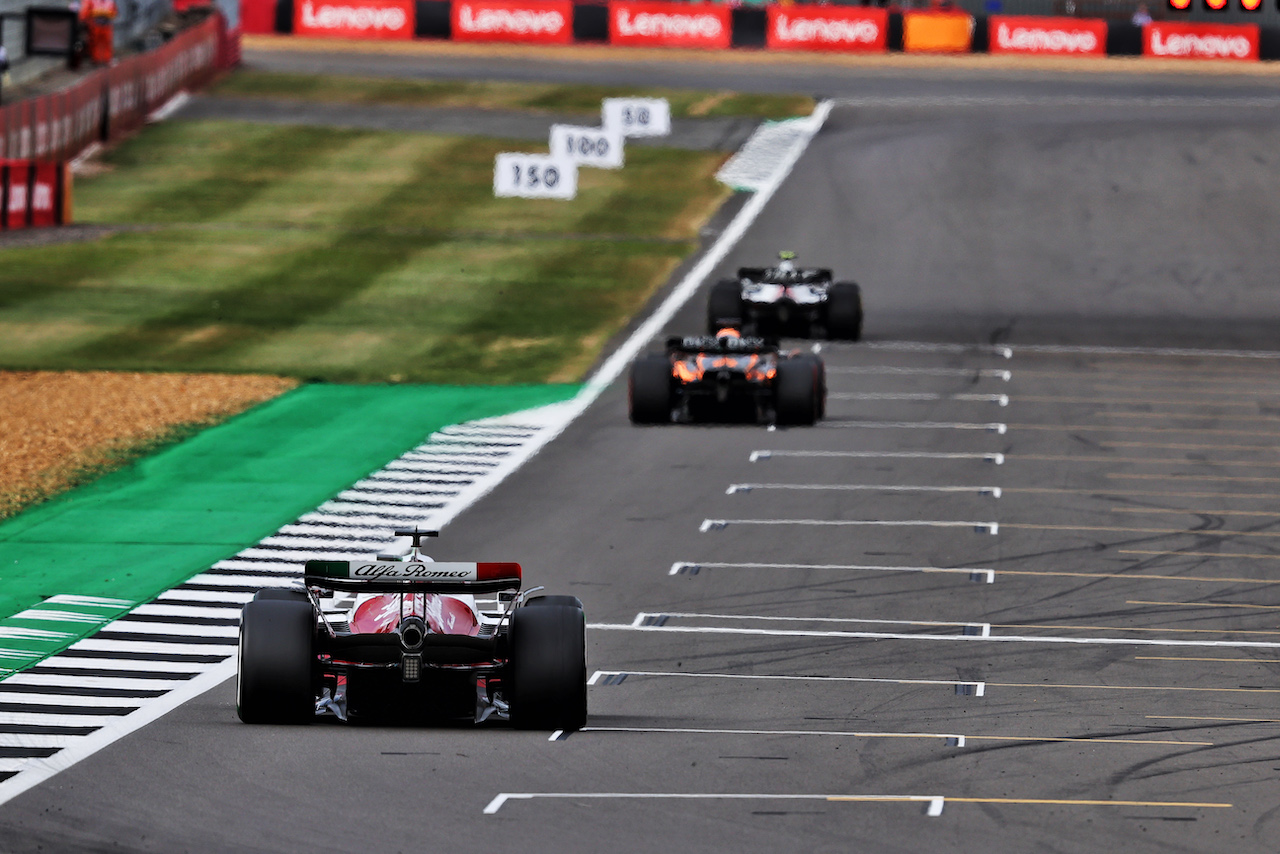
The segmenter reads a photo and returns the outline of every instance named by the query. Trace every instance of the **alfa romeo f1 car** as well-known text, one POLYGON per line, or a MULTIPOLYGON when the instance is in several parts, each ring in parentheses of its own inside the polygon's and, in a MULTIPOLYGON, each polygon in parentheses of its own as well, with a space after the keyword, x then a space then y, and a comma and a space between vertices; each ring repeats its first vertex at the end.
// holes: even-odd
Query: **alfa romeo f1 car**
POLYGON ((859 285, 849 282, 833 282, 832 270, 823 268, 797 268, 794 263, 795 253, 780 252, 778 266, 765 268, 740 267, 737 279, 721 280, 713 286, 708 303, 707 320, 709 334, 727 326, 738 327, 748 334, 792 335, 799 337, 823 337, 833 339, 858 340, 861 335, 863 312, 859 285))
POLYGON ((435 532, 396 532, 413 540, 410 552, 360 561, 308 560, 301 588, 260 590, 243 608, 239 635, 237 713, 245 723, 305 723, 325 714, 342 719, 392 719, 405 722, 457 719, 510 721, 515 727, 535 729, 577 729, 584 725, 587 712, 585 621, 581 602, 574 596, 533 595, 542 588, 521 591, 521 566, 517 563, 436 563, 420 554, 421 538, 435 532))
POLYGON ((673 421, 762 421, 788 425, 811 425, 825 414, 825 365, 816 354, 780 351, 777 343, 763 338, 741 336, 733 329, 724 329, 717 336, 668 338, 665 354, 643 355, 632 364, 629 379, 629 411, 633 423, 669 423, 673 421))

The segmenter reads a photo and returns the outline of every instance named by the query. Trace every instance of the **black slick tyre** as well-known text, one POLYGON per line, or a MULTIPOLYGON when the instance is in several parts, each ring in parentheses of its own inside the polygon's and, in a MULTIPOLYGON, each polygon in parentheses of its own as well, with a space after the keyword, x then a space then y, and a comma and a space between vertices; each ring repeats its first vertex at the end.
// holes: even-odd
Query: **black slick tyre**
POLYGON ((774 404, 777 423, 783 425, 813 425, 819 416, 818 369, 814 359, 801 357, 779 360, 774 381, 774 404))
POLYGON ((581 600, 574 596, 558 594, 550 594, 529 598, 524 605, 528 606, 567 605, 582 610, 583 606, 581 600))
POLYGON ((253 601, 273 600, 294 601, 309 603, 308 595, 304 591, 288 588, 265 588, 256 592, 253 601))
POLYGON ((742 301, 740 284, 734 280, 720 280, 712 287, 708 301, 707 318, 708 334, 714 335, 721 329, 727 327, 738 328, 742 323, 742 301))
POLYGON ((667 423, 671 419, 671 363, 666 356, 651 354, 640 357, 632 364, 629 377, 628 394, 630 421, 639 424, 667 423))
POLYGON ((509 695, 510 720, 515 727, 523 729, 574 730, 586 725, 587 701, 584 611, 574 605, 553 603, 517 609, 512 616, 510 632, 509 695))
POLYGON ((242 610, 238 655, 237 694, 237 713, 242 722, 292 724, 309 722, 314 716, 315 698, 312 676, 314 662, 313 641, 315 622, 314 610, 309 602, 268 598, 247 603, 242 610))
POLYGON ((825 364, 819 356, 806 354, 794 358, 810 363, 814 372, 816 387, 817 419, 825 418, 826 408, 826 398, 827 394, 825 364))
POLYGON ((846 282, 839 282, 832 285, 828 292, 826 315, 826 326, 828 336, 833 339, 848 340, 860 340, 862 331, 863 311, 860 289, 857 284, 846 282))

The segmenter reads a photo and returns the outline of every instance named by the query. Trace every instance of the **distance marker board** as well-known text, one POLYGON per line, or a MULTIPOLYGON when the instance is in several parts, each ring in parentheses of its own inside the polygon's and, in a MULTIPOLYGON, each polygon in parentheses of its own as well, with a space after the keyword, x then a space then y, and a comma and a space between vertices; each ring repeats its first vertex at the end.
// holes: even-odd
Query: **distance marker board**
POLYGON ((637 137, 668 136, 671 132, 671 121, 668 101, 664 98, 605 98, 602 105, 602 124, 605 129, 620 131, 624 136, 637 137))
POLYGON ((624 136, 620 131, 607 129, 557 124, 551 126, 550 139, 550 150, 553 156, 570 160, 581 166, 609 169, 616 169, 624 167, 624 136))
POLYGON ((498 154, 495 160, 494 183, 494 195, 500 197, 546 198, 567 200, 575 198, 577 186, 577 164, 570 160, 552 155, 508 152, 498 154))

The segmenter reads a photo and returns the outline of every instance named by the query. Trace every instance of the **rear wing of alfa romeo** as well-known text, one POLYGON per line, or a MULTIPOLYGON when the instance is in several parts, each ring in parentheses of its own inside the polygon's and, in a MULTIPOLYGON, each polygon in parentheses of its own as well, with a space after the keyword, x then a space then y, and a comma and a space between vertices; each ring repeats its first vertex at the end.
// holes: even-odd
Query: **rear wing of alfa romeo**
POLYGON ((374 593, 432 592, 437 593, 479 593, 521 588, 522 566, 514 562, 492 562, 472 563, 308 560, 305 566, 305 583, 309 586, 332 590, 374 593))

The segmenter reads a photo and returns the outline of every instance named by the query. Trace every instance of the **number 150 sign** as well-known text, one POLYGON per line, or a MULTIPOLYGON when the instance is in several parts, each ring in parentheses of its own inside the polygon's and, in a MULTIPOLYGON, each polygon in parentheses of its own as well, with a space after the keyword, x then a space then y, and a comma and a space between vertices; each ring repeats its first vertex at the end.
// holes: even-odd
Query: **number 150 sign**
POLYGON ((501 197, 546 198, 567 200, 576 197, 577 181, 577 166, 574 162, 551 155, 519 153, 501 153, 496 156, 494 178, 494 195, 501 197))

